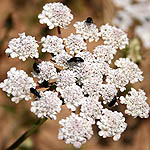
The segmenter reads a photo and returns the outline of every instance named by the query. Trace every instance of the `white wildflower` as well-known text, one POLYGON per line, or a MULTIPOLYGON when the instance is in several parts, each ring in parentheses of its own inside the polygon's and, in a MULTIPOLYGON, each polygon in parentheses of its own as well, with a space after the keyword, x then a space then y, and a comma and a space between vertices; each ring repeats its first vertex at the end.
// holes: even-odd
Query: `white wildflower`
POLYGON ((145 2, 141 2, 130 5, 127 7, 125 7, 125 11, 127 11, 130 15, 131 16, 139 21, 140 21, 141 24, 149 23, 150 21, 150 13, 149 15, 150 11, 150 1, 148 0, 145 2))
POLYGON ((78 34, 78 35, 71 34, 71 35, 66 38, 64 38, 64 40, 66 47, 70 50, 70 54, 74 55, 75 54, 76 54, 83 50, 87 50, 87 45, 85 41, 84 43, 84 40, 82 36, 78 34))
POLYGON ((118 26, 118 27, 124 31, 127 31, 132 24, 133 24, 133 20, 129 13, 127 11, 121 10, 119 11, 117 11, 117 12, 114 19, 113 18, 113 23, 118 26))
POLYGON ((41 14, 40 13, 38 17, 39 19, 41 24, 48 24, 46 25, 50 28, 48 29, 53 29, 54 27, 58 27, 65 28, 70 24, 72 19, 73 19, 73 15, 70 13, 71 11, 68 7, 59 2, 55 2, 53 3, 49 3, 44 5, 43 10, 41 14))
POLYGON ((91 62, 91 63, 96 61, 94 56, 91 52, 87 51, 83 51, 75 55, 75 57, 80 57, 86 62, 91 62))
POLYGON ((81 105, 81 104, 83 100, 82 99, 84 98, 82 87, 81 89, 78 85, 74 84, 73 85, 65 87, 64 89, 60 89, 59 93, 60 92, 63 99, 64 99, 64 103, 66 104, 67 108, 73 110, 71 111, 75 111, 78 106, 81 105))
MULTIPOLYGON (((104 138, 109 137, 113 137, 114 142, 120 139, 122 133, 126 130, 127 124, 125 122, 125 118, 121 112, 113 111, 103 107, 107 104, 109 108, 118 104, 118 102, 126 105, 125 113, 134 117, 148 118, 149 116, 150 109, 145 92, 142 90, 137 91, 132 88, 126 96, 120 96, 125 94, 128 83, 135 83, 143 80, 142 72, 139 67, 128 58, 121 58, 115 61, 113 61, 115 55, 119 49, 121 50, 125 49, 129 41, 126 33, 114 26, 107 24, 103 25, 98 29, 90 16, 85 20, 76 22, 74 25, 77 35, 72 33, 66 38, 61 38, 61 33, 60 28, 65 28, 71 23, 73 16, 70 9, 66 6, 59 2, 44 4, 43 10, 38 17, 41 24, 46 24, 51 29, 57 27, 59 37, 50 35, 41 38, 41 52, 48 52, 50 56, 49 61, 43 61, 37 57, 39 57, 38 48, 39 46, 34 37, 25 35, 25 33, 21 33, 18 38, 14 38, 9 42, 9 46, 6 50, 6 53, 13 58, 18 57, 24 62, 29 56, 37 61, 33 64, 33 70, 32 74, 36 79, 39 86, 37 86, 33 79, 26 74, 23 70, 18 70, 14 67, 7 72, 7 79, 0 83, 0 88, 7 93, 7 95, 11 97, 11 101, 18 103, 21 99, 30 100, 31 98, 30 93, 34 94, 35 99, 31 104, 30 111, 34 113, 38 118, 50 118, 56 121, 56 116, 61 110, 61 106, 64 105, 72 112, 70 116, 58 121, 61 126, 58 135, 58 139, 65 140, 66 144, 73 144, 74 148, 79 148, 89 140, 93 134, 92 125, 97 124, 100 130, 98 134, 104 138), (100 45, 96 46, 93 51, 91 50, 87 51, 87 42, 97 41, 101 38, 100 45)), ((143 0, 113 0, 116 5, 124 10, 118 12, 117 17, 114 21, 120 28, 127 30, 131 25, 134 18, 141 23, 139 26, 135 27, 136 33, 140 37, 145 47, 150 47, 150 35, 149 31, 150 19, 150 2, 143 0)), ((132 48, 130 43, 128 48, 132 48)))
POLYGON ((144 78, 142 75, 143 72, 139 69, 138 65, 131 61, 130 60, 129 58, 119 58, 119 60, 116 60, 115 63, 116 66, 123 70, 123 72, 126 76, 126 77, 131 83, 135 83, 139 81, 137 80, 142 81, 144 78))
POLYGON ((129 81, 122 69, 118 68, 119 69, 114 69, 110 70, 106 78, 106 82, 110 84, 115 85, 115 87, 120 89, 121 93, 122 92, 127 89, 126 88, 125 86, 129 83, 129 81))
POLYGON ((102 78, 102 76, 98 76, 92 77, 91 76, 83 80, 82 81, 82 85, 81 83, 82 87, 83 91, 84 89, 84 94, 86 95, 87 94, 91 96, 100 96, 100 86, 103 81, 102 78))
POLYGON ((115 96, 116 96, 118 91, 117 91, 116 87, 112 84, 101 84, 99 88, 101 88, 99 90, 101 95, 103 99, 103 103, 106 104, 110 102, 111 102, 114 97, 115 96))
POLYGON ((60 120, 59 123, 59 124, 63 127, 59 129, 58 138, 58 139, 63 140, 65 140, 66 144, 73 144, 74 147, 79 148, 83 145, 81 144, 85 144, 87 140, 88 140, 92 137, 93 133, 92 127, 92 123, 81 117, 80 117, 77 115, 73 113, 70 116, 65 119, 60 120))
POLYGON ((125 113, 134 117, 135 119, 138 116, 142 118, 148 118, 149 116, 150 107, 146 101, 147 99, 146 95, 144 91, 140 89, 137 91, 133 88, 132 87, 130 92, 129 90, 129 92, 125 97, 121 96, 120 99, 121 104, 126 104, 127 108, 126 107, 125 113))
POLYGON ((78 80, 79 79, 82 83, 82 81, 90 78, 93 77, 98 77, 97 79, 99 80, 97 81, 102 81, 102 76, 103 78, 102 73, 102 69, 104 68, 101 68, 101 64, 99 63, 93 63, 84 61, 80 66, 77 66, 76 69, 75 67, 73 71, 76 72, 78 80))
POLYGON ((140 38, 142 42, 144 47, 146 48, 150 48, 150 41, 149 43, 150 39, 150 31, 149 33, 150 29, 150 23, 146 23, 148 24, 141 25, 136 27, 135 30, 136 35, 140 38))
POLYGON ((62 52, 63 50, 64 52, 64 47, 63 40, 60 38, 56 36, 51 36, 47 35, 47 37, 42 37, 41 41, 42 43, 43 49, 42 47, 42 52, 46 52, 53 53, 55 55, 56 55, 62 52))
POLYGON ((58 98, 58 94, 59 93, 50 91, 46 91, 44 92, 40 92, 40 94, 41 98, 37 98, 36 101, 31 102, 31 112, 35 113, 35 115, 36 115, 40 118, 45 118, 43 117, 50 118, 56 120, 56 114, 58 114, 61 110, 62 101, 58 98))
MULTIPOLYGON (((140 38, 142 42, 144 47, 148 49, 149 47, 150 49, 150 41, 149 43, 150 37, 149 31, 150 21, 150 1, 148 0, 134 0, 134 2, 131 0, 129 1, 131 1, 130 5, 126 5, 121 11, 118 11, 116 15, 114 20, 114 24, 118 25, 118 27, 127 31, 129 26, 133 24, 134 22, 134 20, 136 20, 138 21, 140 25, 136 26, 135 25, 134 31, 139 38, 140 38)), ((117 0, 113 0, 113 1, 117 1, 121 4, 122 4, 126 1, 117 0)), ((117 3, 116 5, 118 6, 117 3)))
POLYGON ((43 80, 48 81, 49 81, 49 80, 57 78, 57 74, 56 69, 54 66, 54 64, 48 61, 43 61, 39 64, 38 65, 38 66, 40 73, 33 72, 32 75, 37 78, 38 78, 38 82, 41 83, 45 81, 43 80))
POLYGON ((82 103, 81 109, 80 116, 94 123, 92 124, 95 124, 95 119, 100 119, 101 114, 102 116, 102 110, 103 106, 102 106, 100 101, 99 103, 99 97, 95 96, 91 97, 93 96, 88 96, 90 97, 85 97, 82 103))
POLYGON ((128 46, 128 38, 125 32, 124 32, 120 29, 116 28, 115 26, 111 26, 108 24, 104 25, 103 24, 100 28, 100 35, 104 41, 104 44, 109 45, 110 45, 116 49, 120 48, 119 49, 121 50, 125 48, 126 46, 127 44, 128 46))
POLYGON ((112 59, 113 59, 114 56, 112 55, 115 55, 117 51, 118 50, 114 49, 111 45, 100 45, 98 46, 93 50, 95 58, 100 61, 105 61, 109 63, 110 64, 112 59))
POLYGON ((35 58, 33 57, 38 58, 39 56, 38 49, 36 49, 40 46, 36 43, 38 42, 34 39, 36 38, 31 36, 26 36, 25 33, 21 33, 18 38, 15 38, 11 39, 8 45, 9 48, 6 49, 5 53, 8 55, 13 58, 18 57, 19 57, 20 60, 25 61, 28 57, 35 58))
POLYGON ((7 95, 10 96, 12 95, 11 101, 15 102, 16 103, 20 103, 18 102, 22 99, 25 99, 26 101, 31 99, 30 92, 30 88, 34 88, 36 87, 36 83, 35 85, 33 78, 29 77, 23 70, 16 70, 16 68, 14 67, 10 69, 11 70, 7 72, 7 79, 6 79, 2 82, 0 84, 0 89, 1 87, 3 91, 7 92, 7 95))
POLYGON ((88 38, 89 42, 91 42, 95 40, 97 42, 99 39, 99 33, 98 29, 94 23, 88 24, 84 21, 87 21, 85 20, 81 22, 79 22, 79 21, 74 24, 75 30, 76 28, 76 33, 81 34, 84 39, 87 40, 88 38))
POLYGON ((94 80, 95 77, 97 81, 101 83, 102 81, 103 75, 107 75, 108 73, 111 69, 107 63, 103 61, 95 62, 85 61, 79 65, 74 67, 73 70, 73 72, 75 72, 79 83, 82 84, 81 82, 84 80, 86 80, 88 81, 84 81, 85 83, 88 82, 87 83, 91 82, 87 80, 90 79, 90 77, 92 81, 93 79, 93 85, 95 81, 94 80))
POLYGON ((59 72, 57 76, 56 83, 57 81, 57 88, 59 91, 59 88, 63 88, 62 89, 68 86, 70 86, 76 82, 76 73, 72 72, 74 71, 67 70, 63 70, 59 72))
POLYGON ((121 133, 125 131, 127 126, 127 123, 125 123, 125 118, 124 118, 122 113, 120 112, 114 111, 113 113, 112 111, 107 109, 103 109, 102 112, 102 114, 100 118, 100 121, 97 122, 98 127, 100 130, 98 134, 104 138, 109 137, 113 137, 114 142, 115 141, 118 141, 120 139, 121 135, 121 133))
POLYGON ((108 75, 108 74, 112 69, 109 65, 109 64, 105 62, 100 60, 100 59, 97 60, 99 61, 94 64, 97 64, 98 68, 99 66, 99 70, 100 70, 102 75, 108 75))
POLYGON ((54 60, 58 66, 64 67, 63 68, 63 69, 67 69, 69 66, 68 62, 66 62, 72 58, 71 54, 70 56, 65 50, 63 51, 52 58, 52 60, 54 60))

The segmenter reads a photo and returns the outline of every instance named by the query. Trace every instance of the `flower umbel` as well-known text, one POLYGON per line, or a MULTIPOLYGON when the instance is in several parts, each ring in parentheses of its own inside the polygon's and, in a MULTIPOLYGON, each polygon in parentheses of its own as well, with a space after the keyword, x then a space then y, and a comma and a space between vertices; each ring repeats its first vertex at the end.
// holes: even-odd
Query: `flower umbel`
POLYGON ((93 133, 92 126, 91 122, 86 120, 87 119, 84 119, 73 113, 70 116, 65 119, 60 120, 59 123, 59 124, 63 127, 59 129, 58 139, 63 140, 63 138, 66 142, 66 144, 73 144, 76 148, 80 148, 82 144, 86 143, 86 141, 90 139, 92 137, 93 133))
POLYGON ((62 39, 56 36, 51 36, 47 35, 47 37, 42 37, 41 41, 42 43, 43 49, 42 47, 42 52, 48 52, 53 54, 56 55, 60 53, 64 50, 64 46, 63 41, 62 39))
POLYGON ((147 97, 145 96, 146 94, 143 90, 139 89, 139 91, 137 91, 133 88, 132 87, 130 92, 129 90, 129 92, 126 96, 126 97, 121 96, 120 99, 121 104, 126 104, 127 106, 127 110, 126 108, 125 113, 134 117, 135 119, 138 115, 141 118, 147 118, 149 117, 149 113, 150 109, 149 105, 146 103, 147 97))
POLYGON ((18 104, 21 99, 29 100, 31 99, 30 92, 30 88, 33 87, 33 88, 36 87, 36 83, 34 82, 33 78, 29 77, 23 70, 16 70, 16 68, 14 67, 10 69, 11 70, 7 72, 7 79, 6 79, 2 82, 0 84, 0 89, 1 87, 3 91, 7 92, 7 95, 10 96, 12 95, 13 97, 10 99, 14 102, 18 104))
POLYGON ((39 118, 43 118, 45 117, 50 118, 56 120, 56 114, 60 112, 61 110, 62 101, 58 98, 58 93, 49 91, 44 91, 46 92, 40 92, 40 94, 41 98, 37 98, 35 102, 34 100, 31 104, 31 112, 35 113, 39 118))
POLYGON ((113 113, 112 111, 107 109, 103 109, 102 112, 102 114, 100 118, 100 121, 97 122, 98 127, 100 130, 98 134, 104 138, 109 137, 113 137, 114 142, 115 141, 118 141, 120 139, 121 135, 122 131, 123 133, 125 129, 126 131, 127 123, 125 123, 125 118, 124 118, 122 113, 120 112, 114 111, 113 113))
POLYGON ((140 89, 138 91, 132 88, 125 96, 126 89, 128 89, 127 85, 135 83, 144 79, 142 72, 137 64, 133 62, 128 58, 119 58, 118 60, 114 60, 116 54, 128 45, 128 38, 126 33, 114 26, 107 24, 98 28, 90 16, 86 20, 76 22, 74 25, 77 34, 71 33, 68 37, 64 38, 62 37, 60 28, 66 28, 70 23, 73 17, 69 8, 61 3, 57 3, 53 2, 45 5, 41 14, 39 14, 40 23, 48 25, 49 29, 57 27, 59 37, 52 35, 47 35, 46 37, 42 37, 38 45, 34 37, 29 36, 25 36, 25 33, 20 34, 18 39, 12 39, 9 44, 9 48, 5 51, 13 58, 18 57, 23 61, 30 57, 34 59, 34 62, 32 62, 33 70, 32 74, 35 80, 27 75, 23 70, 18 70, 14 67, 10 69, 7 74, 7 79, 0 83, 0 87, 4 91, 8 93, 8 96, 12 96, 11 100, 17 104, 21 99, 30 100, 31 98, 30 93, 34 94, 31 104, 31 111, 39 118, 43 119, 48 118, 56 120, 56 116, 61 110, 61 105, 66 105, 65 109, 69 109, 71 111, 71 115, 59 121, 61 128, 59 129, 58 138, 61 140, 65 140, 66 144, 73 144, 76 148, 80 148, 88 140, 92 137, 93 133, 92 125, 97 125, 100 130, 98 134, 104 138, 109 137, 113 137, 114 142, 120 139, 122 133, 126 130, 127 124, 125 122, 125 118, 121 112, 111 110, 111 107, 116 110, 116 105, 122 104, 126 105, 125 113, 134 117, 148 118, 149 116, 150 107, 146 101, 147 99, 145 92, 140 89), (47 60, 42 60, 39 56, 37 48, 42 46, 40 56, 42 52, 48 52, 50 57, 46 57, 47 60), (88 44, 86 40, 90 42, 98 42, 101 37, 100 43, 92 50, 88 50, 88 44))
POLYGON ((10 41, 8 46, 10 47, 6 49, 5 53, 11 57, 13 58, 18 57, 19 57, 20 60, 25 61, 28 57, 35 58, 33 57, 38 58, 39 56, 38 49, 36 49, 40 46, 37 43, 37 42, 34 37, 30 36, 26 36, 25 33, 21 33, 20 35, 19 33, 19 38, 15 38, 10 41))
POLYGON ((39 73, 35 72, 32 73, 34 77, 36 77, 37 78, 39 83, 43 83, 42 82, 51 80, 56 78, 57 76, 56 67, 55 69, 54 64, 49 61, 42 61, 39 65, 38 63, 39 73))
POLYGON ((115 25, 116 25, 120 28, 126 31, 130 31, 129 30, 131 26, 133 27, 132 30, 134 30, 135 34, 140 38, 142 42, 144 47, 147 49, 149 49, 150 47, 150 32, 149 34, 150 26, 150 1, 148 0, 123 0, 125 1, 117 0, 112 0, 117 7, 119 7, 119 10, 115 16, 114 21, 113 21, 115 25), (137 20, 138 22, 139 25, 137 25, 137 20))
POLYGON ((81 35, 77 35, 72 34, 68 37, 63 39, 65 40, 64 41, 66 45, 66 47, 70 50, 70 54, 76 54, 83 50, 87 50, 87 45, 85 41, 84 43, 84 40, 82 36, 81 35))
POLYGON ((99 39, 99 33, 98 29, 94 23, 88 24, 87 25, 86 20, 85 20, 81 22, 79 22, 79 21, 74 24, 75 30, 76 28, 76 33, 81 34, 84 39, 87 40, 88 38, 89 42, 91 42, 95 40, 97 42, 99 39))
POLYGON ((40 13, 38 17, 39 19, 41 24, 48 24, 46 25, 50 28, 48 29, 53 29, 54 27, 58 27, 65 28, 70 24, 72 19, 73 19, 73 15, 70 13, 71 11, 69 8, 61 3, 57 3, 53 2, 55 3, 49 3, 44 5, 43 10, 41 14, 40 13))
POLYGON ((127 36, 123 31, 119 29, 114 26, 113 27, 108 24, 101 26, 100 29, 100 35, 104 41, 104 44, 109 45, 110 45, 114 48, 117 49, 119 48, 121 50, 125 48, 126 46, 127 44, 128 46, 128 40, 127 36))

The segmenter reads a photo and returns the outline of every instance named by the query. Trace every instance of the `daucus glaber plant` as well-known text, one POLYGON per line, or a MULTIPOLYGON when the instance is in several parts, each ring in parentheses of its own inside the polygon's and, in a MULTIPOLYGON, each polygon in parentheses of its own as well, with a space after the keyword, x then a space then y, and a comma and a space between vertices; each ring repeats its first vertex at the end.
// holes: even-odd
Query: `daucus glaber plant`
POLYGON ((30 57, 35 60, 32 73, 33 77, 29 77, 25 71, 16 69, 14 66, 7 72, 7 79, 0 83, 0 88, 7 93, 8 96, 12 96, 11 101, 17 103, 18 103, 23 99, 27 101, 31 99, 31 94, 34 94, 34 99, 31 103, 31 107, 30 109, 40 120, 14 143, 7 149, 15 149, 43 123, 49 118, 56 120, 56 115, 61 112, 61 106, 66 105, 69 110, 72 111, 71 115, 59 121, 60 127, 58 135, 58 139, 65 140, 66 144, 73 144, 74 147, 78 148, 93 136, 92 124, 96 124, 100 130, 98 134, 104 138, 113 137, 114 142, 120 139, 121 135, 128 127, 122 112, 114 111, 107 109, 119 104, 123 104, 126 105, 125 114, 135 117, 148 118, 150 107, 146 101, 147 99, 145 92, 141 89, 137 90, 132 87, 126 96, 120 94, 126 90, 126 86, 130 83, 135 83, 143 80, 142 72, 137 65, 128 58, 120 58, 114 62, 115 67, 113 69, 110 65, 117 51, 125 48, 128 44, 128 39, 126 33, 114 26, 108 24, 97 27, 91 17, 89 17, 83 21, 79 21, 74 24, 76 30, 76 34, 72 33, 66 38, 62 38, 61 32, 61 28, 65 28, 70 24, 73 17, 69 8, 61 3, 55 3, 55 2, 44 5, 42 13, 38 17, 41 24, 46 24, 51 29, 57 27, 58 31, 58 38, 56 35, 52 36, 48 35, 42 38, 40 42, 37 42, 34 37, 21 33, 18 38, 15 38, 10 41, 8 47, 5 52, 9 57, 13 58, 17 57, 23 61, 30 57), (88 51, 86 40, 90 42, 97 41, 101 38, 104 42, 104 44, 98 45, 92 52, 88 51), (44 61, 39 58, 38 48, 40 43, 42 47, 41 51, 53 56, 51 60, 44 61), (38 79, 38 83, 35 83, 34 78, 38 79), (79 107, 80 111, 75 111, 79 107))

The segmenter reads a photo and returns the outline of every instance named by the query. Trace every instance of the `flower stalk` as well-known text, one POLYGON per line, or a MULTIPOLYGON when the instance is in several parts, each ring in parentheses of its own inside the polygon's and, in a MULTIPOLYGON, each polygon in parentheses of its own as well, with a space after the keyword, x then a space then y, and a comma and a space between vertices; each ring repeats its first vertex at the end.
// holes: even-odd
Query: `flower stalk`
POLYGON ((57 29, 58 33, 58 37, 61 38, 62 38, 61 31, 60 27, 58 25, 57 29))
POLYGON ((14 142, 11 146, 6 149, 7 150, 14 150, 15 149, 23 142, 37 130, 47 119, 48 118, 42 118, 38 119, 36 123, 27 131, 14 142))

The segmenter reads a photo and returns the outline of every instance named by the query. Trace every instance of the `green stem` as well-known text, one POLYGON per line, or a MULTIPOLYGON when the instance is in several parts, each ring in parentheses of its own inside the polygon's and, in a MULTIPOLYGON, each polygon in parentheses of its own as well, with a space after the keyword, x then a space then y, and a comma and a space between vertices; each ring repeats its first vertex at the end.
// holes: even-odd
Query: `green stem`
POLYGON ((44 119, 39 118, 41 119, 38 119, 36 123, 27 131, 14 142, 11 146, 6 149, 7 150, 14 150, 15 149, 24 141, 30 136, 33 134, 31 133, 33 133, 48 119, 46 118, 42 118, 44 119))

